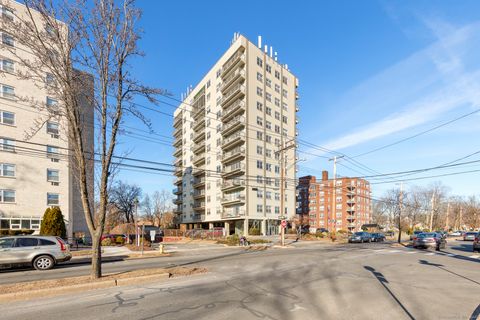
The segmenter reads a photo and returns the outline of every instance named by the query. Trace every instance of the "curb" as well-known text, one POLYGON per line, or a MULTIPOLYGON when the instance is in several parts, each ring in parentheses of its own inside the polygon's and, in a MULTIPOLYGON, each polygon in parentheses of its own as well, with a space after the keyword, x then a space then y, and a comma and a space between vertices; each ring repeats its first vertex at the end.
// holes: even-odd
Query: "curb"
POLYGON ((0 294, 0 302, 9 302, 19 300, 28 300, 32 298, 42 297, 43 298, 70 293, 87 291, 106 288, 129 285, 133 285, 150 281, 162 280, 170 278, 170 273, 161 273, 159 274, 148 275, 130 278, 125 278, 101 280, 96 282, 87 283, 53 288, 33 290, 29 291, 16 292, 4 294, 0 294))

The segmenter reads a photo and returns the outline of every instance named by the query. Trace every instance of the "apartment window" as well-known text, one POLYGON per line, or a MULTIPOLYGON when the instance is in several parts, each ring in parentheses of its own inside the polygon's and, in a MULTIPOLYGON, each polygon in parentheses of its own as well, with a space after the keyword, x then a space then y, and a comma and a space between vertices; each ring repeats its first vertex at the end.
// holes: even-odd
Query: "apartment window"
POLYGON ((15 114, 11 112, 4 111, 0 111, 0 124, 11 125, 15 125, 15 114))
POLYGON ((52 98, 48 97, 46 99, 46 103, 47 107, 54 109, 58 107, 58 101, 52 98))
POLYGON ((267 213, 271 213, 271 206, 270 205, 266 205, 265 208, 265 212, 267 213))
POLYGON ((2 18, 5 19, 12 21, 14 21, 14 15, 12 10, 4 5, 3 6, 2 4, 1 9, 2 18))
POLYGON ((258 169, 262 169, 263 167, 263 162, 261 160, 257 160, 257 167, 258 169))
POLYGON ((257 153, 258 155, 262 155, 263 153, 263 147, 259 146, 257 146, 257 153))
POLYGON ((266 93, 266 100, 270 102, 271 102, 271 98, 272 98, 270 93, 266 93))
POLYGON ((282 132, 283 130, 283 136, 286 136, 284 137, 288 136, 288 132, 287 129, 283 129, 282 132))
POLYGON ((55 193, 47 193, 47 205, 51 205, 51 206, 55 205, 59 205, 59 194, 55 193))
POLYGON ((279 206, 275 206, 275 214, 279 214, 280 213, 280 209, 279 206))
POLYGON ((275 200, 280 200, 280 193, 276 193, 274 194, 275 200))
POLYGON ((270 186, 272 182, 272 179, 270 177, 266 177, 265 180, 266 185, 269 185, 270 186))
POLYGON ((206 84, 206 86, 207 90, 210 86, 211 85, 211 81, 209 79, 206 84))
POLYGON ((275 78, 280 79, 280 72, 276 70, 275 71, 275 78))
POLYGON ((259 72, 257 72, 257 80, 261 82, 263 82, 263 75, 259 72))
POLYGON ((15 45, 15 42, 13 36, 12 36, 7 33, 3 32, 2 35, 2 44, 5 45, 12 47, 16 46, 15 45))
POLYGON ((265 140, 267 143, 271 143, 272 139, 273 138, 269 135, 267 135, 265 136, 265 140))
POLYGON ((271 111, 272 111, 270 107, 265 107, 265 111, 267 115, 271 115, 271 111))
POLYGON ((218 78, 221 74, 221 69, 218 69, 216 72, 216 78, 218 78))
POLYGON ((280 106, 280 100, 277 98, 275 98, 275 104, 276 106, 280 106))
POLYGON ((282 90, 282 93, 283 97, 287 98, 288 94, 287 90, 283 89, 285 90, 282 90))
POLYGON ((15 97, 15 91, 14 87, 6 85, 1 85, 1 93, 3 98, 12 99, 16 98, 15 97))
POLYGON ((262 213, 263 211, 263 205, 259 204, 257 206, 257 211, 258 213, 262 213))
POLYGON ((257 64, 259 67, 263 67, 263 60, 259 57, 257 57, 257 64))
POLYGON ((275 173, 279 174, 280 172, 280 167, 276 165, 275 168, 275 173))
POLYGON ((55 82, 55 76, 53 75, 54 74, 46 73, 45 79, 45 83, 48 85, 53 85, 55 82))
POLYGON ((257 110, 262 111, 263 111, 263 104, 259 102, 257 102, 257 110))
POLYGON ((14 152, 15 150, 15 142, 13 139, 5 138, 0 138, 0 150, 5 151, 14 152))
POLYGON ((277 84, 275 84, 275 90, 278 94, 280 91, 280 86, 277 84))
POLYGON ((209 130, 206 135, 206 138, 207 140, 210 139, 211 136, 211 132, 209 130))
MULTIPOLYGON (((280 146, 280 139, 276 138, 275 139, 275 146, 280 146)), ((277 156, 274 158, 278 159, 278 155, 277 152, 275 155, 277 156)))
POLYGON ((266 191, 265 194, 265 198, 267 199, 271 199, 272 197, 271 198, 272 192, 270 191, 266 191))
POLYGON ((55 146, 47 146, 47 156, 51 158, 57 158, 59 155, 59 148, 55 146))
POLYGON ((276 111, 275 114, 275 119, 280 120, 280 113, 276 111))
POLYGON ((259 126, 263 126, 263 119, 261 117, 257 117, 257 125, 259 126))
POLYGON ((0 189, 0 203, 15 203, 16 201, 16 194, 15 190, 12 190, 0 189))
POLYGON ((288 78, 284 76, 283 75, 282 81, 284 84, 288 84, 288 78))
POLYGON ((257 179, 256 179, 258 184, 262 184, 263 182, 263 177, 259 175, 257 175, 257 179))
POLYGON ((59 132, 59 124, 55 122, 52 122, 48 121, 47 124, 47 133, 52 134, 58 134, 59 132))
POLYGON ((271 150, 270 149, 266 149, 265 152, 266 157, 272 158, 271 157, 271 150))
POLYGON ((288 111, 288 107, 287 103, 283 102, 282 104, 282 108, 286 111, 288 111))
POLYGON ((49 169, 47 169, 47 181, 52 182, 59 182, 59 170, 49 169))
POLYGON ((272 70, 270 65, 266 64, 266 71, 270 73, 271 73, 272 70))
POLYGON ((11 73, 14 73, 15 68, 14 67, 14 63, 12 60, 8 59, 2 59, 0 62, 0 66, 2 70, 3 71, 11 73))
POLYGON ((261 131, 257 131, 257 139, 259 140, 263 140, 263 133, 261 131))
POLYGON ((271 164, 267 163, 265 163, 265 167, 266 171, 270 171, 271 173, 271 166, 272 168, 271 164))
POLYGON ((263 194, 262 190, 257 190, 257 198, 263 198, 263 194))
POLYGON ((14 164, 0 163, 0 176, 5 177, 15 177, 15 170, 16 166, 14 164))
POLYGON ((262 97, 263 95, 263 90, 261 88, 257 87, 257 95, 258 95, 262 97))
POLYGON ((217 133, 221 131, 221 124, 218 124, 216 128, 216 131, 217 133))
POLYGON ((266 130, 267 129, 271 130, 271 122, 267 121, 265 123, 266 130))
POLYGON ((275 131, 276 133, 280 133, 280 126, 279 125, 275 125, 275 131))
POLYGON ((287 124, 287 119, 288 121, 287 116, 282 116, 282 119, 283 123, 287 124))

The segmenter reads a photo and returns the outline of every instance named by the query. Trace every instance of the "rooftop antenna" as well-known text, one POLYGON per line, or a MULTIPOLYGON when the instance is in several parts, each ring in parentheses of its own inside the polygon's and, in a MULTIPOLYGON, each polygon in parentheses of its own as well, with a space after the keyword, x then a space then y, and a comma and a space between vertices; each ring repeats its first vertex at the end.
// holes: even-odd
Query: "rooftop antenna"
POLYGON ((260 48, 261 50, 262 46, 262 37, 260 34, 258 37, 258 48, 260 48))
POLYGON ((275 50, 274 55, 274 60, 277 61, 278 60, 277 53, 275 50))
POLYGON ((274 47, 270 46, 270 57, 273 57, 273 48, 274 47))
POLYGON ((267 53, 268 53, 268 47, 266 44, 264 47, 264 52, 267 53))

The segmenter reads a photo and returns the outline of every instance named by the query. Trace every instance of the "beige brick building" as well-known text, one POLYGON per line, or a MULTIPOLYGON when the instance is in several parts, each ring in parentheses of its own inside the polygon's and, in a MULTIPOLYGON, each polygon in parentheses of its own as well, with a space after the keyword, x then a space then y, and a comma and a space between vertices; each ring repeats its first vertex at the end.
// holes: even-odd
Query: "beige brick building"
MULTIPOLYGON (((31 55, 17 39, 2 31, 0 47, 0 66, 1 70, 0 87, 0 229, 33 229, 38 231, 43 213, 48 206, 60 206, 67 224, 67 232, 70 237, 75 233, 87 231, 80 200, 80 194, 75 183, 75 172, 70 151, 66 121, 60 117, 48 119, 47 113, 40 111, 27 102, 24 98, 30 98, 37 101, 44 101, 47 108, 58 108, 57 101, 48 94, 48 81, 54 81, 51 75, 45 72, 45 83, 43 87, 32 80, 24 80, 17 77, 23 66, 16 60, 16 55, 31 55)), ((9 23, 15 18, 12 12, 19 16, 25 13, 25 6, 12 1, 2 8, 1 25, 9 23)), ((85 105, 84 113, 87 150, 93 150, 93 107, 85 105)), ((85 88, 93 93, 93 88, 85 88)), ((89 178, 93 179, 93 169, 89 178)))
POLYGON ((197 228, 225 227, 228 233, 247 234, 251 228, 259 228, 262 234, 277 234, 280 217, 292 217, 295 213, 295 151, 296 131, 297 92, 298 80, 289 70, 287 65, 280 64, 272 48, 262 47, 260 36, 258 46, 236 33, 229 48, 194 88, 188 90, 174 115, 175 176, 177 213, 182 225, 188 229, 197 228), (282 188, 282 167, 285 186, 282 188), (290 147, 283 152, 278 152, 285 147, 290 147))

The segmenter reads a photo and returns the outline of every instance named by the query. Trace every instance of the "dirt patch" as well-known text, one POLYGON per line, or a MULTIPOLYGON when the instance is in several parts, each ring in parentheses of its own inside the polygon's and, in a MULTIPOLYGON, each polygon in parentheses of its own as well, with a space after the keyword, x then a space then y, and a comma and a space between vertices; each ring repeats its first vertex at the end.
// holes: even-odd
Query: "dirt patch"
POLYGON ((174 267, 170 268, 157 268, 136 270, 120 273, 108 274, 99 279, 92 280, 89 276, 82 276, 59 279, 34 281, 4 285, 0 285, 0 290, 1 294, 6 294, 43 289, 66 287, 88 283, 98 283, 121 279, 135 278, 144 276, 157 275, 168 273, 170 277, 174 277, 187 276, 197 274, 206 273, 208 269, 197 267, 174 267))

